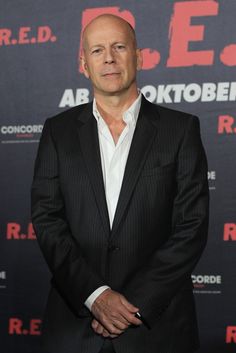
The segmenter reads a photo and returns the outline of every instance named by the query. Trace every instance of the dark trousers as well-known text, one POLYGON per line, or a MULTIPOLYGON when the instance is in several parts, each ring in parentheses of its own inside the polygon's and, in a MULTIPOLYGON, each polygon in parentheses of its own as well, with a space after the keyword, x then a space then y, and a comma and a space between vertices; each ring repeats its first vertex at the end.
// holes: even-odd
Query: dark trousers
POLYGON ((100 349, 99 353, 116 353, 110 340, 109 339, 105 339, 104 342, 104 343, 101 350, 100 349))

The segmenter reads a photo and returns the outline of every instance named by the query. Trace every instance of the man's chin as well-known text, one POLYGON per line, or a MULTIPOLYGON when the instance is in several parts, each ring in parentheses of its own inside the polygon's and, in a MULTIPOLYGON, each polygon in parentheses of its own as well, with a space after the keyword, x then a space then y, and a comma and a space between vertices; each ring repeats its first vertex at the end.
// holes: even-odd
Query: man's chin
POLYGON ((106 97, 113 96, 118 96, 122 95, 127 92, 131 90, 132 83, 130 84, 126 84, 106 85, 101 86, 94 89, 94 94, 97 94, 103 96, 108 96, 106 97))
POLYGON ((98 93, 105 96, 118 96, 122 94, 125 90, 124 88, 108 88, 110 89, 105 89, 97 91, 97 93, 98 93))

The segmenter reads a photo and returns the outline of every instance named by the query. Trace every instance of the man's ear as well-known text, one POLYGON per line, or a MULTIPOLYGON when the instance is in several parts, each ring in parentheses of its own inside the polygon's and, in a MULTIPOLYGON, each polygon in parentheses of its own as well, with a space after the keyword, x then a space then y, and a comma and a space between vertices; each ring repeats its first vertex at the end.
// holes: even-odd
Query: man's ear
POLYGON ((137 63, 137 69, 138 71, 142 69, 143 61, 142 51, 139 47, 137 50, 136 48, 137 63))
POLYGON ((83 72, 87 79, 88 78, 89 78, 88 68, 87 65, 84 55, 81 55, 80 58, 80 62, 83 72))

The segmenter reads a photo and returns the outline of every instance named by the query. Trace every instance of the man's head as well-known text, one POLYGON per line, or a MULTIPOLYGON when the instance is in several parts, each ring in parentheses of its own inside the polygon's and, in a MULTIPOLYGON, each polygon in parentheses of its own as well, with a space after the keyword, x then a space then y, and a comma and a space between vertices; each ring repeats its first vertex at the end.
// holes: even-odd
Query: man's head
POLYGON ((109 14, 104 14, 96 18, 89 23, 84 30, 82 38, 83 42, 83 53, 81 57, 81 62, 85 76, 91 80, 94 88, 95 95, 118 95, 126 91, 132 91, 137 90, 136 83, 136 71, 141 69, 142 61, 141 50, 137 49, 135 33, 131 25, 120 17, 109 14))

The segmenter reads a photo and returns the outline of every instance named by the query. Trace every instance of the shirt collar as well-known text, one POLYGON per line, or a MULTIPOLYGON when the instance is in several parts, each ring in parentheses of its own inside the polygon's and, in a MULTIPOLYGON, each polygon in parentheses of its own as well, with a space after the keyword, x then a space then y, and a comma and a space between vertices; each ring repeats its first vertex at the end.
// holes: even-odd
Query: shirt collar
MULTIPOLYGON (((130 123, 134 125, 136 125, 140 109, 141 103, 141 93, 139 90, 139 94, 135 101, 132 104, 123 114, 123 119, 126 123, 130 123)), ((99 121, 100 118, 102 118, 98 110, 97 109, 96 101, 94 97, 93 102, 93 114, 96 120, 99 121)))

